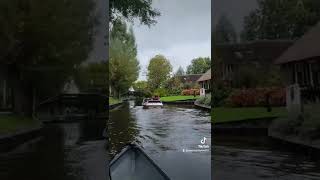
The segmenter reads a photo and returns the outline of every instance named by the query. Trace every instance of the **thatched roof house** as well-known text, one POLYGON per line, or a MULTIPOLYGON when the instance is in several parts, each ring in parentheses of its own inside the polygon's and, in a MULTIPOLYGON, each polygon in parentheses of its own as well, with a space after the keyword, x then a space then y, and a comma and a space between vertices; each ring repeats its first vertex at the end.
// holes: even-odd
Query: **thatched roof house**
POLYGON ((299 39, 290 47, 278 58, 275 61, 276 64, 282 65, 282 69, 285 74, 286 79, 288 84, 299 84, 300 87, 320 86, 320 22, 306 33, 299 39))
POLYGON ((210 86, 211 82, 211 67, 207 72, 202 75, 197 81, 201 86, 203 88, 207 90, 208 90, 212 87, 210 86))
POLYGON ((192 83, 197 83, 197 80, 204 74, 189 74, 185 75, 177 76, 181 82, 185 84, 185 83, 189 83, 194 84, 192 83))
POLYGON ((320 59, 315 57, 320 57, 320 21, 318 24, 309 31, 301 38, 298 40, 281 55, 275 62, 277 64, 284 64, 297 61, 301 61, 313 59, 316 60, 320 60, 320 59))

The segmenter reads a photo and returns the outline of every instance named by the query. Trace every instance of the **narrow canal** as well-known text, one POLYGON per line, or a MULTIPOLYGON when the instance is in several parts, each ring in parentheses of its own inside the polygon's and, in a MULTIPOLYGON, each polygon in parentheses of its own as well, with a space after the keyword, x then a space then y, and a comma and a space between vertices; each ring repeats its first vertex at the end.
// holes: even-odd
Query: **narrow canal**
POLYGON ((105 147, 106 141, 101 136, 106 124, 106 120, 85 120, 80 122, 48 124, 44 126, 43 132, 39 137, 29 142, 24 143, 9 153, 0 153, 0 180, 20 180, 24 179, 29 180, 99 180, 107 180, 106 173, 107 152, 105 147))
POLYGON ((302 150, 294 152, 290 147, 282 146, 278 143, 266 137, 259 136, 255 137, 247 137, 225 135, 227 136, 217 135, 214 139, 214 143, 212 168, 212 179, 237 180, 241 179, 252 180, 320 180, 320 162, 317 160, 313 160, 314 158, 303 155, 308 152, 302 150))
POLYGON ((142 146, 150 157, 166 172, 168 176, 174 180, 193 180, 197 179, 206 180, 211 180, 211 152, 183 152, 183 149, 197 149, 202 138, 207 137, 207 144, 211 144, 211 129, 209 113, 194 108, 189 106, 183 107, 165 105, 164 108, 144 109, 137 103, 131 101, 121 107, 110 112, 109 131, 111 155, 122 149, 127 143, 134 142, 142 146))

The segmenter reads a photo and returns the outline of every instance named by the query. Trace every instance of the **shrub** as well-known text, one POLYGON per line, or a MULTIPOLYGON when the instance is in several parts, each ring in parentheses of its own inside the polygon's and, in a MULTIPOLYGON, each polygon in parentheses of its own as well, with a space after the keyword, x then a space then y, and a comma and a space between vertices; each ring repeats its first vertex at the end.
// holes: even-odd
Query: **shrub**
POLYGON ((196 103, 201 104, 208 106, 211 106, 211 95, 205 95, 207 96, 202 96, 197 99, 196 102, 196 103))
POLYGON ((208 96, 204 96, 206 97, 204 103, 206 106, 211 106, 211 95, 206 95, 208 96))
POLYGON ((204 104, 206 99, 206 97, 204 96, 199 97, 196 101, 196 103, 200 104, 204 104))
POLYGON ((168 96, 168 93, 166 89, 162 88, 159 88, 155 90, 153 94, 155 96, 163 97, 168 96))
POLYGON ((218 107, 218 106, 222 106, 226 104, 226 100, 230 94, 231 93, 231 89, 226 85, 221 82, 216 82, 218 83, 215 83, 211 91, 212 97, 212 102, 213 106, 218 107))

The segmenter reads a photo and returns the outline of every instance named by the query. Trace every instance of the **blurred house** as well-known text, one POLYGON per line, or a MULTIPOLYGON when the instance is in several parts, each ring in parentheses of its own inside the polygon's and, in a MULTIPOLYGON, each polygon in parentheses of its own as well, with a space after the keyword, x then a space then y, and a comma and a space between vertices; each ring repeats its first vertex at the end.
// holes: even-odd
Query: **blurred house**
POLYGON ((201 87, 200 94, 201 96, 207 94, 205 93, 209 93, 211 88, 211 67, 207 72, 202 75, 197 81, 200 85, 201 87))
POLYGON ((239 72, 242 67, 251 67, 255 68, 260 72, 268 72, 273 65, 274 60, 282 54, 289 46, 293 44, 293 41, 289 40, 261 40, 255 41, 242 43, 230 44, 217 44, 215 50, 216 62, 215 75, 217 78, 217 80, 221 80, 230 84, 235 84, 235 77, 240 76, 239 72))
POLYGON ((320 21, 316 26, 312 28, 303 36, 298 40, 283 53, 280 57, 276 59, 275 63, 281 66, 282 71, 286 80, 287 88, 287 106, 290 111, 300 112, 303 111, 303 106, 308 104, 315 107, 316 104, 320 105, 320 38, 320 21))

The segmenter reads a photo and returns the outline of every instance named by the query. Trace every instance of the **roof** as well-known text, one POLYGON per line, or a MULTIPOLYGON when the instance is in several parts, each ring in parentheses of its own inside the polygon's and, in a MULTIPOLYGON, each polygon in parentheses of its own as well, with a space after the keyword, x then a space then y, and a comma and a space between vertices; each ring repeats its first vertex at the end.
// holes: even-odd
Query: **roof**
POLYGON ((315 57, 319 57, 320 55, 320 27, 320 21, 317 25, 312 28, 306 33, 290 47, 274 62, 277 64, 281 64, 288 63, 296 61, 300 61, 308 59, 315 57))
POLYGON ((211 68, 197 80, 198 82, 210 80, 211 78, 211 68))
POLYGON ((177 76, 180 80, 182 83, 191 82, 197 82, 197 80, 204 74, 187 74, 189 75, 185 75, 177 76))
POLYGON ((256 40, 258 41, 253 41, 241 43, 229 44, 218 44, 216 48, 217 48, 217 52, 219 57, 222 58, 223 63, 232 64, 236 64, 245 63, 245 64, 252 61, 257 61, 261 62, 270 63, 271 64, 274 60, 274 59, 278 57, 289 47, 295 42, 291 40, 256 40))

